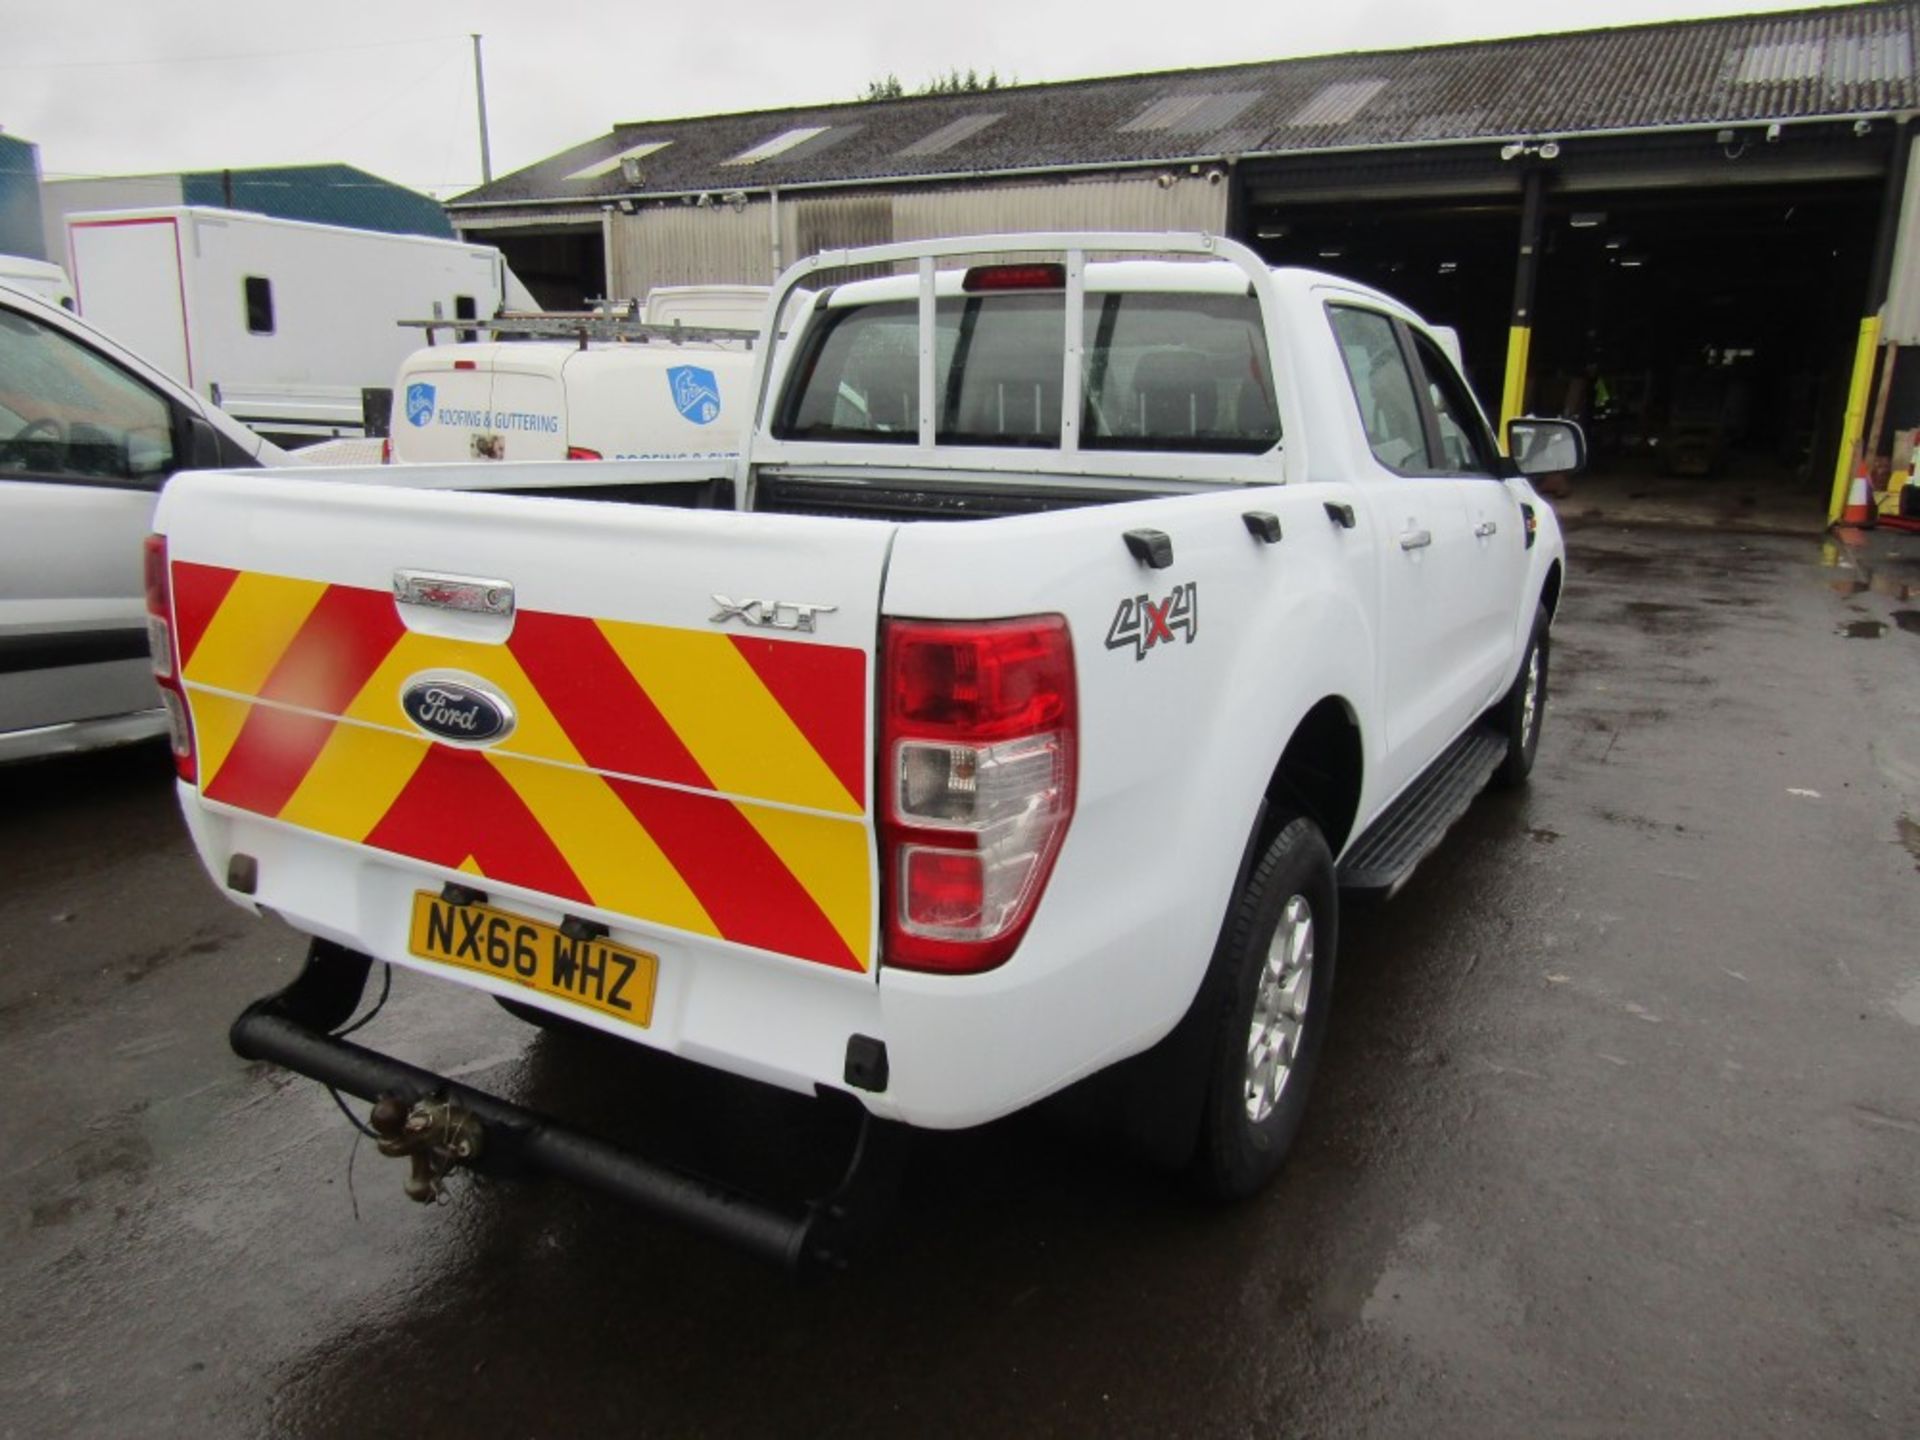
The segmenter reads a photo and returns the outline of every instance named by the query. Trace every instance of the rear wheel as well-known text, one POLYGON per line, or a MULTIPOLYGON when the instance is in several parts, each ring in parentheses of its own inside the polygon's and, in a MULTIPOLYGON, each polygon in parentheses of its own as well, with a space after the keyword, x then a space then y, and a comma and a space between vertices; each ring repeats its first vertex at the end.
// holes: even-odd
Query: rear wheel
POLYGON ((1513 685, 1496 710, 1508 741, 1507 752, 1492 782, 1502 788, 1516 788, 1526 782, 1535 761, 1546 708, 1550 655, 1550 620, 1544 604, 1537 607, 1528 646, 1513 685))
POLYGON ((1195 1171, 1204 1188, 1220 1198, 1240 1198, 1256 1192, 1278 1171, 1298 1129, 1324 1041, 1330 1007, 1338 929, 1337 895, 1332 857, 1317 827, 1303 816, 1286 819, 1235 900, 1223 943, 1228 970, 1210 1062, 1211 1074, 1195 1171))

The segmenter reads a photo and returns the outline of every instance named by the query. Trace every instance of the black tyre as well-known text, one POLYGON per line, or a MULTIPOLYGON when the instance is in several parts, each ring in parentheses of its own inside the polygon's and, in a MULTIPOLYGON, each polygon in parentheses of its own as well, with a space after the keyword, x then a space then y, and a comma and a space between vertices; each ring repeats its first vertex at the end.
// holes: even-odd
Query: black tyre
POLYGON ((1550 663, 1550 621, 1543 604, 1537 607, 1529 642, 1518 673, 1506 697, 1496 706, 1496 715, 1508 739, 1507 752, 1492 781, 1499 788, 1514 789, 1526 783, 1536 757, 1546 709, 1550 663))
POLYGON ((1193 1162, 1197 1179, 1207 1191, 1223 1199, 1242 1198, 1260 1189, 1278 1171, 1298 1129, 1327 1030, 1337 946, 1338 904, 1333 859, 1317 827, 1304 817, 1283 817, 1283 824, 1234 901, 1220 959, 1226 965, 1199 1146, 1193 1162))

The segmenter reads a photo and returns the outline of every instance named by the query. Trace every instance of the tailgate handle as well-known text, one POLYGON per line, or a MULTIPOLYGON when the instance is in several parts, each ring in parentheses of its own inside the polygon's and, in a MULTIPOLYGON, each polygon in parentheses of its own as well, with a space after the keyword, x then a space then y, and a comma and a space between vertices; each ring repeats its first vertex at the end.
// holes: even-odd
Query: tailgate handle
POLYGON ((393 578, 394 595, 398 604, 502 617, 512 617, 515 605, 514 588, 510 581, 409 570, 395 570, 393 578))

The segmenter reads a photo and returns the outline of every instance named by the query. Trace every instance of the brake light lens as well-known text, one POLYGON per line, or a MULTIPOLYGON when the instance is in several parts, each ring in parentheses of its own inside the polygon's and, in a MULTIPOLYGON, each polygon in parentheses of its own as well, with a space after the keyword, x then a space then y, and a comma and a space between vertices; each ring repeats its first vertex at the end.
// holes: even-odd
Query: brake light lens
POLYGON ((599 461, 604 458, 602 453, 587 447, 569 446, 566 452, 566 459, 570 461, 599 461))
POLYGON ((968 269, 963 278, 963 292, 970 293, 1016 290, 1058 290, 1064 288, 1066 281, 1065 265, 1058 263, 1035 263, 975 266, 968 269))
POLYGON ((392 438, 388 437, 382 437, 380 451, 380 464, 393 464, 393 453, 392 438))
POLYGON ((1038 904, 1070 821, 1074 804, 1077 703, 1071 641, 1064 617, 1043 616, 992 622, 887 621, 882 636, 882 783, 887 911, 887 961, 902 968, 945 973, 977 973, 1004 963, 1017 947, 1038 904))
POLYGON ((197 759, 191 721, 178 675, 166 537, 151 533, 144 542, 143 563, 148 632, 154 673, 168 718, 172 751, 179 778, 192 784, 197 778, 197 759))

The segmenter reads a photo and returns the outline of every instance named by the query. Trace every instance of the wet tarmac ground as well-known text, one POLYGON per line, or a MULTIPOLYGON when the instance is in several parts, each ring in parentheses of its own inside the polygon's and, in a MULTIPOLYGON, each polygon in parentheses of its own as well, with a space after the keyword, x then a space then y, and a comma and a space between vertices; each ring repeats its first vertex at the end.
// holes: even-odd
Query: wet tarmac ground
MULTIPOLYGON (((224 904, 198 869, 175 811, 164 757, 147 750, 0 774, 0 1436, 763 1435, 1886 1435, 1920 1434, 1920 601, 1920 561, 1893 555, 1867 575, 1815 540, 1592 528, 1575 531, 1541 760, 1527 792, 1485 796, 1395 902, 1348 917, 1332 1033, 1309 1117, 1287 1172, 1256 1201, 1224 1209, 1041 1116, 917 1142, 893 1226, 867 1263, 826 1287, 800 1290, 751 1261, 565 1187, 455 1182, 447 1204, 418 1208, 318 1086, 232 1057, 226 1023, 297 967, 297 938, 224 904)), ((807 1106, 661 1063, 595 1036, 539 1034, 461 989, 402 974, 367 1042, 601 1129, 800 1189, 832 1170, 831 1129, 807 1106)))

